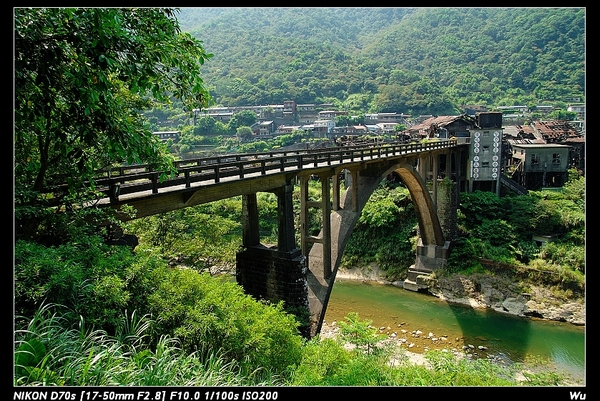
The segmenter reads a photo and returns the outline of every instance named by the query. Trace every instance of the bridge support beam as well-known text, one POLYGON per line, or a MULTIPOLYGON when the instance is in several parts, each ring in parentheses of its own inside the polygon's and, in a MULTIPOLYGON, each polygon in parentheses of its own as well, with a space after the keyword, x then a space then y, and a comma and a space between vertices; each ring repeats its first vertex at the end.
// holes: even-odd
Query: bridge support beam
POLYGON ((310 251, 309 244, 312 243, 313 247, 317 244, 321 244, 322 253, 323 279, 329 279, 332 273, 331 252, 331 207, 330 182, 331 172, 319 174, 319 179, 321 183, 321 201, 310 201, 308 198, 308 183, 311 176, 302 176, 300 184, 301 200, 301 212, 300 216, 301 224, 301 247, 303 255, 307 257, 310 251), (313 236, 309 231, 310 226, 308 209, 311 207, 320 208, 322 216, 322 228, 319 236, 313 236))
POLYGON ((289 182, 282 187, 278 188, 275 192, 278 197, 278 251, 289 252, 296 249, 294 223, 293 197, 294 185, 289 182))
POLYGON ((432 170, 433 168, 432 177, 432 190, 433 206, 436 211, 437 211, 437 202, 438 186, 439 164, 439 159, 440 155, 439 154, 437 155, 431 155, 432 161, 432 170))
POLYGON ((242 195, 242 242, 244 247, 249 247, 259 245, 260 241, 259 226, 259 219, 257 205, 257 198, 256 193, 250 193, 252 194, 242 195))
MULTIPOLYGON (((293 311, 309 310, 309 302, 307 276, 308 268, 307 259, 295 244, 293 201, 293 194, 294 186, 290 181, 281 187, 271 190, 278 196, 278 243, 276 247, 260 244, 259 219, 256 193, 242 195, 242 218, 243 248, 236 255, 236 280, 244 289, 246 293, 258 299, 263 299, 274 302, 283 301, 285 309, 293 311)), ((310 324, 298 328, 306 338, 310 338, 310 324)))

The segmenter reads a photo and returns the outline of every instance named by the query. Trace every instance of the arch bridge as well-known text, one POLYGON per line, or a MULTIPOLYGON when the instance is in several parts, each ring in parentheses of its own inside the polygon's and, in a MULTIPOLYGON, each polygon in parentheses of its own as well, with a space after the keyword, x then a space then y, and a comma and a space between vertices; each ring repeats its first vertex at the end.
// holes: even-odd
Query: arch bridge
POLYGON ((416 291, 427 288, 424 277, 446 263, 456 212, 458 189, 463 178, 465 147, 452 140, 436 140, 431 142, 403 144, 396 143, 371 146, 337 147, 314 150, 288 151, 207 157, 176 162, 177 176, 161 181, 158 172, 141 165, 109 169, 96 182, 105 195, 99 204, 114 208, 122 221, 143 217, 242 195, 242 247, 236 258, 236 278, 247 294, 272 301, 284 301, 287 307, 298 307, 310 310, 310 327, 303 328, 303 334, 309 338, 320 332, 339 263, 346 243, 369 197, 383 179, 392 173, 397 174, 408 188, 418 217, 419 237, 415 263, 409 270, 404 288, 416 291), (278 196, 278 244, 271 246, 260 244, 257 196, 257 192, 271 192, 278 196), (309 232, 309 208, 319 208, 322 216, 322 226, 319 235, 309 232), (293 189, 296 182, 300 182, 300 227, 294 227, 293 189), (321 200, 308 200, 308 181, 316 178, 321 184, 321 200), (137 212, 134 216, 119 212, 122 205, 132 206, 137 212), (300 229, 300 245, 295 244, 295 231, 300 229))

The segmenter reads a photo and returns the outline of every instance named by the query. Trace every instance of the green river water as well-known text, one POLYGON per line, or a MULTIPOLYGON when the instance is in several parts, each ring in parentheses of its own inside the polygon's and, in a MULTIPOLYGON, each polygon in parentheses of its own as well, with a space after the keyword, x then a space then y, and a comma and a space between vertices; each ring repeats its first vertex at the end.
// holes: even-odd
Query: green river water
MULTIPOLYGON (((486 353, 500 356, 514 362, 523 362, 526 357, 537 356, 551 359, 558 368, 581 380, 585 380, 585 327, 567 323, 520 317, 486 309, 476 309, 463 305, 450 304, 430 295, 406 290, 389 285, 348 280, 336 280, 330 298, 324 319, 326 324, 342 321, 349 312, 357 312, 361 320, 372 320, 372 326, 386 328, 386 332, 397 332, 399 337, 407 335, 400 333, 402 329, 409 331, 421 330, 426 337, 430 332, 436 337, 444 336, 449 340, 447 349, 473 345, 476 349, 480 346, 487 347, 486 353)), ((423 352, 422 348, 411 351, 423 352)))

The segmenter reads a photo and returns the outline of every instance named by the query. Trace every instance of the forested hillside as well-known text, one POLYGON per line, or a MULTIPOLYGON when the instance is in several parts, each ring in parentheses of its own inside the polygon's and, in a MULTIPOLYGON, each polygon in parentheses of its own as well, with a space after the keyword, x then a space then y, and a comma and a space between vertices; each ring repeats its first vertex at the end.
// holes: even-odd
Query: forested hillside
POLYGON ((510 105, 565 104, 577 99, 585 102, 585 8, 254 8, 182 8, 178 16, 181 28, 201 40, 206 51, 215 55, 203 66, 203 79, 218 105, 236 105, 280 104, 290 99, 300 103, 331 102, 352 112, 399 112, 413 114, 457 114, 465 103, 491 106, 510 105))

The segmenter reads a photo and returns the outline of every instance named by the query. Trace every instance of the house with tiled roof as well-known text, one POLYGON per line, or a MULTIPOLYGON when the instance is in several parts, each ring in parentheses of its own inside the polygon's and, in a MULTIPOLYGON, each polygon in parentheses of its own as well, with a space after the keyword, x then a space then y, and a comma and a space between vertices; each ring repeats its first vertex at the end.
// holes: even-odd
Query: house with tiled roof
POLYGON ((560 143, 569 138, 575 138, 580 136, 578 131, 566 121, 552 120, 550 121, 536 121, 532 123, 533 129, 546 143, 560 143))
POLYGON ((536 121, 526 125, 519 125, 504 127, 505 134, 504 141, 506 145, 505 154, 506 174, 511 178, 527 188, 536 190, 545 187, 561 187, 568 178, 568 169, 577 167, 583 174, 585 163, 585 138, 579 131, 568 122, 556 120, 548 121, 536 121))
POLYGON ((469 131, 475 124, 475 119, 466 115, 460 115, 456 116, 433 116, 426 119, 422 122, 414 125, 402 132, 413 139, 438 138, 452 138, 450 137, 464 138, 469 137, 469 131))

